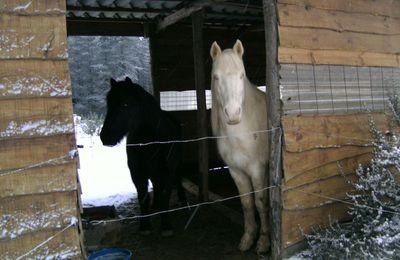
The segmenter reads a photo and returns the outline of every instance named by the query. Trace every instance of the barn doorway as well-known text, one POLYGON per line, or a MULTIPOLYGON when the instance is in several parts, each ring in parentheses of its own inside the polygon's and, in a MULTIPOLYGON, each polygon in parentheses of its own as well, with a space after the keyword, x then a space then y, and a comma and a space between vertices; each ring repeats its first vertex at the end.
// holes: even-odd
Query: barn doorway
POLYGON ((115 147, 106 147, 102 145, 99 135, 104 119, 106 111, 106 103, 105 98, 110 86, 110 78, 121 80, 128 77, 145 88, 148 92, 152 93, 152 86, 150 73, 149 40, 143 37, 90 36, 69 36, 68 41, 69 66, 73 91, 73 102, 76 138, 79 152, 80 166, 78 171, 82 192, 81 198, 84 207, 117 206, 136 197, 136 190, 132 182, 127 164, 125 145, 125 139, 115 147))

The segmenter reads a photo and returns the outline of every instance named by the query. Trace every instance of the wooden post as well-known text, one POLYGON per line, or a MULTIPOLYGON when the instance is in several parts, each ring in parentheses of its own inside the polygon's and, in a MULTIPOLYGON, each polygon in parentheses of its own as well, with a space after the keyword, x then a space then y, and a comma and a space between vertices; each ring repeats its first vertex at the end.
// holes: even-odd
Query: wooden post
POLYGON ((152 88, 153 95, 158 102, 160 102, 160 92, 158 79, 156 73, 157 73, 156 69, 157 59, 157 54, 156 52, 158 44, 157 38, 154 26, 148 25, 146 25, 145 30, 146 37, 150 38, 149 39, 150 60, 151 68, 152 85, 153 89, 152 88))
MULTIPOLYGON (((207 135, 207 120, 206 109, 205 86, 204 60, 203 49, 203 11, 201 10, 192 14, 193 42, 194 63, 195 81, 197 104, 197 122, 198 136, 203 137, 207 135)), ((199 199, 202 201, 208 201, 208 140, 203 140, 199 142, 198 158, 200 186, 199 199)))
POLYGON ((282 145, 281 140, 282 129, 281 128, 281 111, 280 100, 279 79, 278 52, 278 38, 277 9, 276 0, 263 0, 265 31, 266 57, 266 79, 268 119, 268 129, 276 129, 270 132, 269 139, 270 148, 269 169, 268 175, 269 177, 269 185, 276 187, 270 189, 269 197, 270 215, 269 219, 270 223, 271 259, 282 259, 282 209, 281 186, 282 176, 281 149, 282 145))

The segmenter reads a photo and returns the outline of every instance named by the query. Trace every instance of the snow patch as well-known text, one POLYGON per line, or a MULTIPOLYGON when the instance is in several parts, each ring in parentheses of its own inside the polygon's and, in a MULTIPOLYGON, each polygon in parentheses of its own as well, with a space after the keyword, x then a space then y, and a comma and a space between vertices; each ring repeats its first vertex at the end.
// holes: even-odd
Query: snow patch
POLYGON ((63 121, 53 120, 46 120, 30 121, 20 124, 13 121, 10 122, 5 130, 0 132, 0 138, 12 137, 13 136, 26 135, 30 136, 37 135, 41 135, 45 136, 49 135, 67 133, 72 133, 74 129, 73 123, 67 119, 63 121))
POLYGON ((43 210, 37 209, 33 215, 31 212, 24 212, 20 210, 16 211, 0 216, 0 225, 3 229, 1 233, 0 239, 15 239, 20 236, 26 233, 32 232, 46 228, 51 228, 53 227, 60 228, 70 223, 72 218, 75 218, 75 209, 70 208, 66 207, 62 208, 57 204, 56 205, 47 207, 45 213, 43 210))
POLYGON ((15 11, 25 11, 32 3, 32 1, 29 1, 27 4, 18 6, 13 9, 15 11))
POLYGON ((5 30, 0 30, 0 46, 2 50, 8 53, 15 50, 19 49, 23 49, 28 46, 29 46, 31 42, 35 39, 34 35, 23 37, 21 38, 14 29, 9 29, 5 30))
POLYGON ((102 145, 100 138, 96 135, 92 136, 84 133, 80 125, 76 125, 75 129, 77 144, 83 146, 83 148, 78 148, 79 154, 80 167, 78 171, 82 192, 81 198, 84 206, 119 205, 127 201, 136 195, 136 190, 131 179, 130 172, 127 165, 126 144, 125 138, 119 145, 112 147, 107 147, 102 145))

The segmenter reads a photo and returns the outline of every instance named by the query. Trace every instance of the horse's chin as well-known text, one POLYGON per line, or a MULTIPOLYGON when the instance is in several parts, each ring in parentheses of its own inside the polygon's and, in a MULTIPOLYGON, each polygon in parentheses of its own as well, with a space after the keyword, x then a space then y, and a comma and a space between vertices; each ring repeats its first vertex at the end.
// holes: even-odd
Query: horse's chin
POLYGON ((103 143, 103 146, 109 147, 113 147, 118 143, 112 144, 107 144, 103 143))
POLYGON ((103 142, 103 146, 112 147, 118 144, 118 142, 104 142, 103 140, 102 144, 103 142))
POLYGON ((230 125, 235 125, 239 124, 241 120, 240 119, 237 119, 233 120, 227 120, 227 124, 230 125))
POLYGON ((116 146, 121 140, 104 140, 104 138, 101 138, 101 139, 103 146, 112 147, 116 146))

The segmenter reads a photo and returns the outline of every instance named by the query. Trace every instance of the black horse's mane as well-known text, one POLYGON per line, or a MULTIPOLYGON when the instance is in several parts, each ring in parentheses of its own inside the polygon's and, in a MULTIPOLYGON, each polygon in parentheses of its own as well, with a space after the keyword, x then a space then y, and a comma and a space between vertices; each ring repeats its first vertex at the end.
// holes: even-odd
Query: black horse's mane
POLYGON ((175 124, 180 125, 179 121, 173 116, 169 113, 168 112, 161 109, 160 104, 153 95, 149 93, 142 87, 138 84, 132 82, 130 83, 134 85, 132 86, 137 92, 135 93, 139 95, 143 98, 145 105, 146 109, 154 109, 162 113, 168 118, 175 123, 175 124))
POLYGON ((120 85, 116 86, 109 91, 107 95, 107 99, 108 103, 118 102, 119 99, 126 95, 134 97, 137 100, 148 109, 150 108, 152 109, 161 110, 161 108, 154 96, 149 93, 140 85, 132 82, 128 76, 124 81, 115 81, 112 79, 110 80, 116 84, 120 85), (116 99, 116 97, 120 97, 116 99))
MULTIPOLYGON (((115 83, 123 84, 120 86, 116 86, 115 90, 118 94, 117 95, 125 96, 126 95, 134 97, 134 99, 140 102, 140 106, 143 113, 151 114, 157 117, 152 117, 152 119, 157 120, 156 118, 163 118, 167 119, 175 125, 180 126, 180 123, 175 117, 166 111, 162 110, 159 103, 154 96, 146 91, 140 84, 134 83, 131 79, 127 77, 124 81, 119 81, 115 83)), ((180 127, 178 127, 178 132, 180 137, 180 127)), ((110 90, 109 95, 112 95, 110 90)), ((108 96, 107 99, 112 98, 108 96)))
POLYGON ((159 102, 158 103, 154 96, 149 93, 141 86, 139 84, 131 83, 133 86, 136 92, 135 94, 141 95, 139 96, 142 98, 143 98, 145 104, 146 104, 155 108, 156 109, 161 111, 161 108, 159 102))

